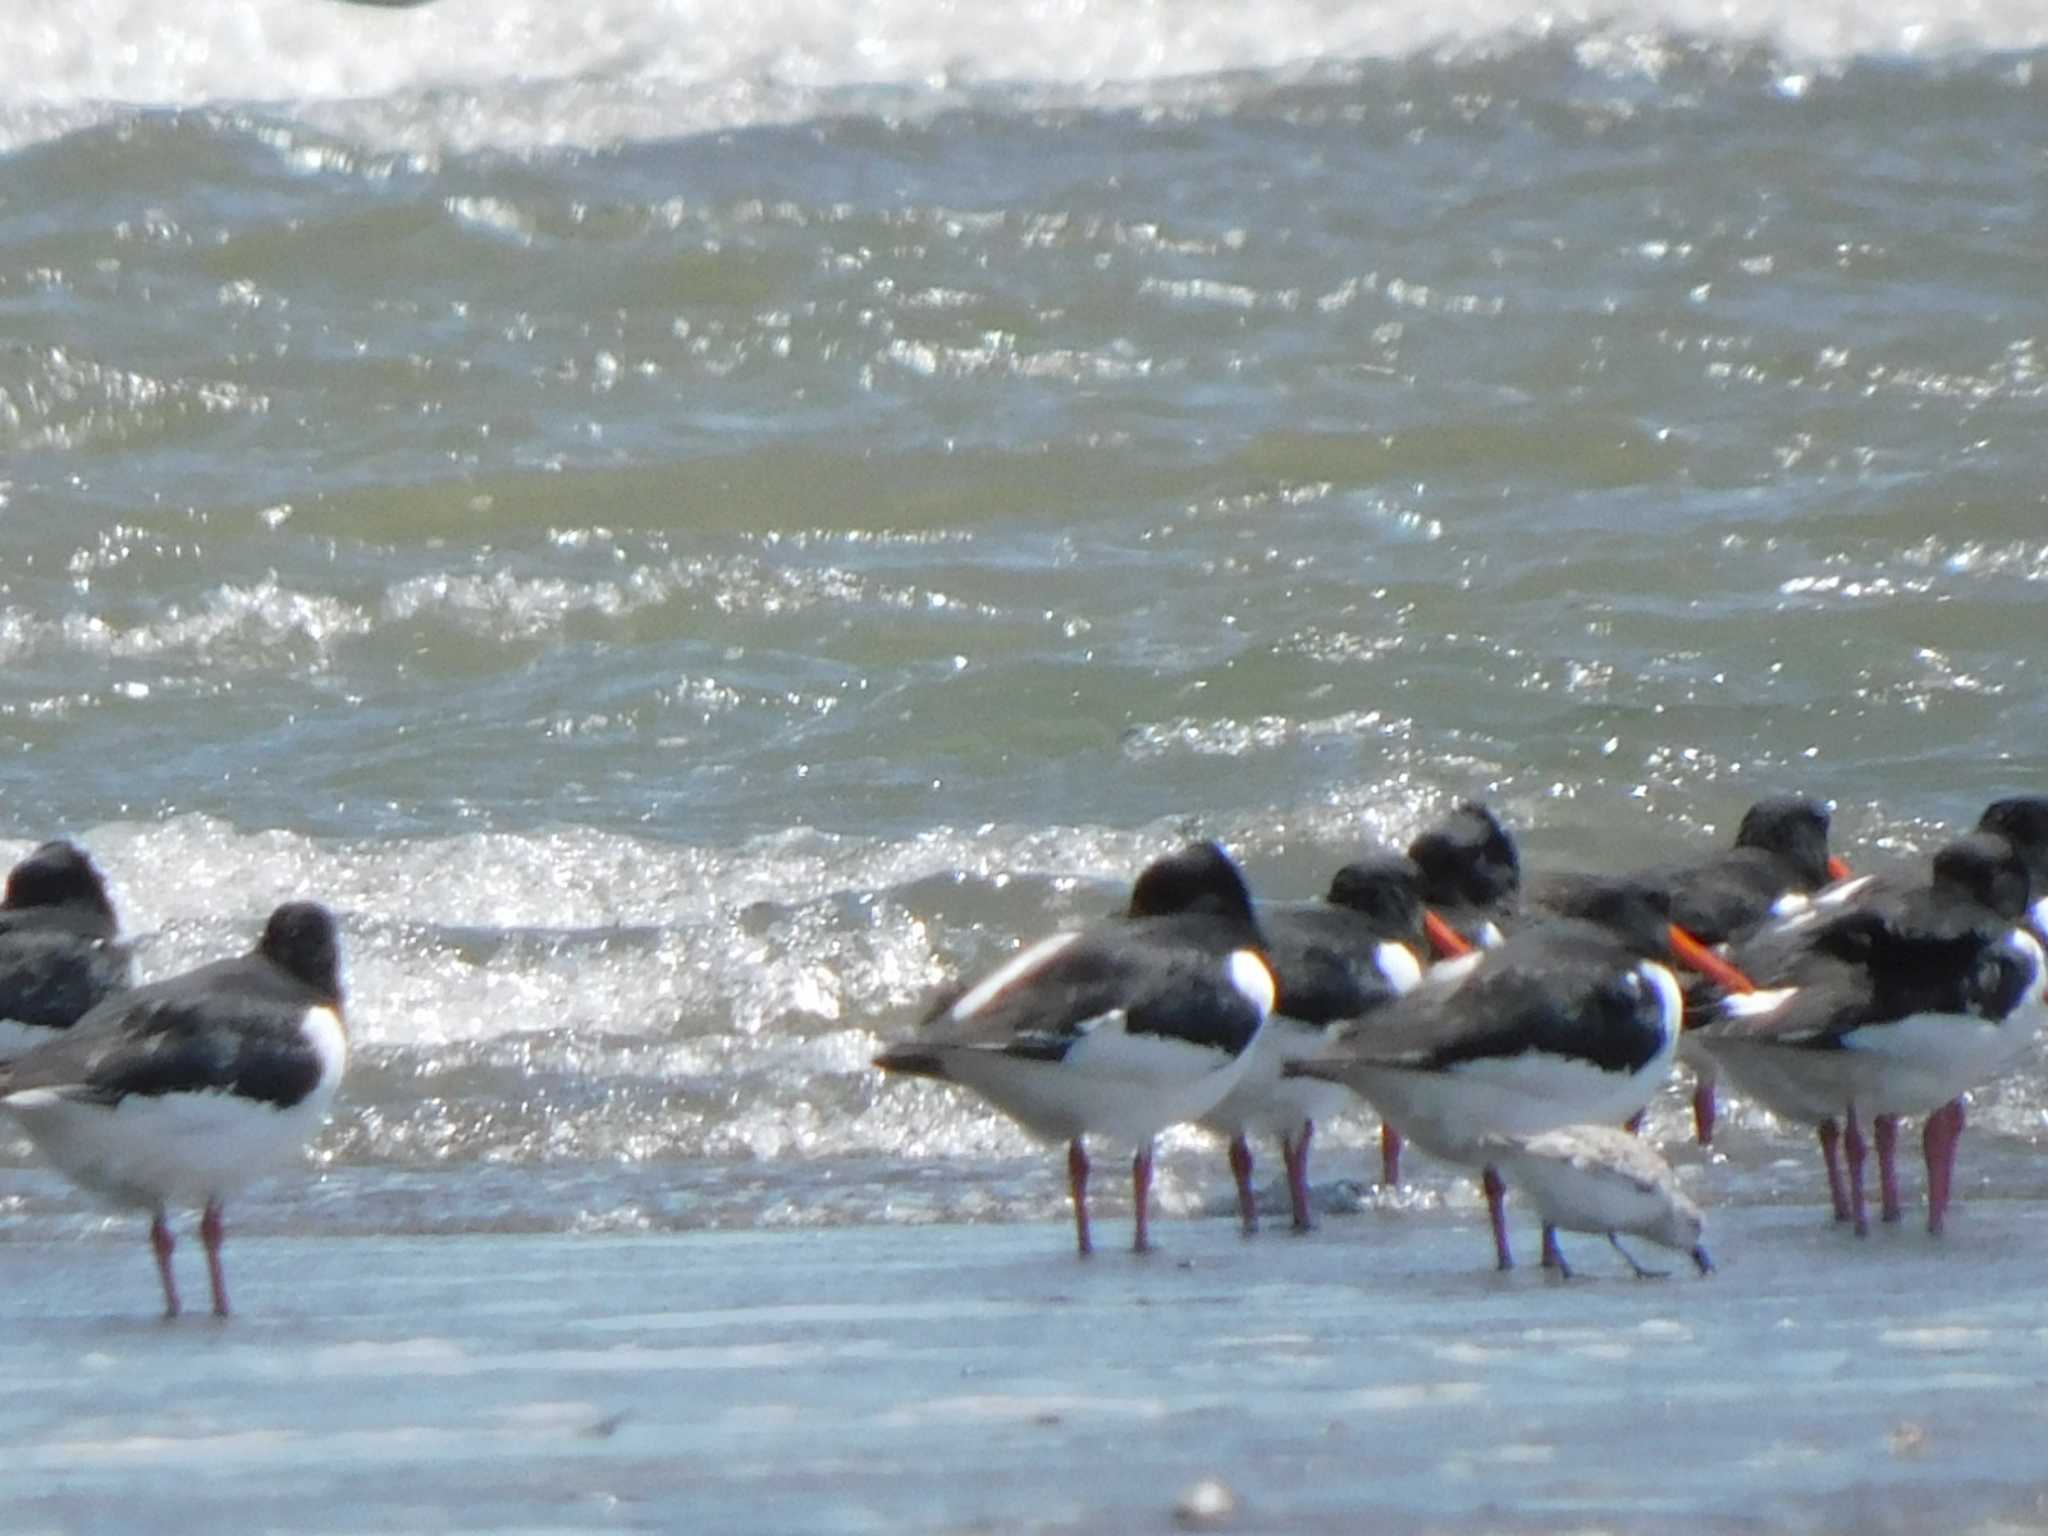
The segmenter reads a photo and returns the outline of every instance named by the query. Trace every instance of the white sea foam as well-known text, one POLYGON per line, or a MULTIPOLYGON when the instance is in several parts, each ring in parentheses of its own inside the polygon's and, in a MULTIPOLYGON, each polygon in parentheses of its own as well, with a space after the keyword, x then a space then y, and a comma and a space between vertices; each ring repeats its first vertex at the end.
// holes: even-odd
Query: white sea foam
POLYGON ((1590 67, 1637 74, 1660 70, 1671 38, 1774 48, 1807 69, 1867 56, 1921 56, 2031 49, 2048 43, 2048 14, 2033 0, 1984 0, 1941 8, 1910 0, 1576 0, 1533 12, 1519 0, 1390 0, 1347 6, 1320 0, 1039 0, 1022 6, 977 0, 934 6, 922 0, 780 0, 740 7, 695 0, 446 0, 405 8, 314 0, 288 5, 195 8, 172 0, 80 0, 57 9, 23 6, 0 9, 0 141, 33 142, 132 108, 261 103, 286 106, 330 130, 400 149, 604 144, 810 116, 845 92, 879 87, 899 111, 969 99, 990 82, 1063 97, 1136 86, 1139 100, 1172 82, 1318 63, 1509 47, 1547 35, 1587 40, 1580 54, 1590 67))
MULTIPOLYGON (((317 669, 326 666, 338 642, 370 633, 372 622, 360 609, 334 597, 292 590, 267 577, 249 586, 222 585, 207 593, 189 610, 173 606, 157 618, 141 623, 119 623, 96 614, 75 612, 50 620, 19 609, 0 609, 0 664, 36 656, 72 655, 105 659, 179 659, 213 668, 256 669, 277 664, 283 654, 295 654, 317 669)), ((121 562, 123 543, 116 537, 102 540, 100 551, 75 556, 70 566, 83 586, 95 570, 121 562)))
MULTIPOLYGON (((191 814, 75 829, 106 873, 145 981, 247 948, 274 903, 308 895, 331 903, 343 919, 349 1025, 359 1058, 322 1159, 535 1161, 695 1156, 768 1162, 795 1157, 1019 1158, 1035 1179, 1022 1214, 1056 1212, 1063 1187, 1022 1131, 977 1099, 946 1087, 879 1080, 867 1063, 883 1041, 909 1033, 925 999, 949 976, 979 974, 1022 940, 1109 909, 1129 872, 1180 834, 1173 827, 939 827, 906 839, 851 837, 798 827, 720 848, 573 826, 423 839, 331 840, 286 830, 245 831, 214 817, 191 814)), ((1404 838, 1424 808, 1392 787, 1267 828, 1266 872, 1273 845, 1311 837, 1325 848, 1404 838)), ((1221 1184, 1220 1163, 1201 1135, 1181 1129, 1164 1140, 1180 1169, 1162 1192, 1163 1209, 1194 1210, 1221 1184)), ((2038 1125, 2038 1073, 2029 1070, 1981 1101, 1991 1123, 2019 1138, 2038 1125)), ((1727 1111, 1730 1134, 1762 1148, 1798 1145, 1797 1135, 1740 1102, 1727 1111)), ((1367 1144, 1372 1122, 1354 1114, 1318 1132, 1344 1158, 1367 1144)), ((1686 1107, 1674 1088, 1659 1101, 1655 1128, 1667 1145, 1679 1138, 1686 1107)), ((897 1189, 855 1205, 870 1216, 885 1197, 890 1219, 920 1219, 918 1198, 897 1189)), ((1808 1165, 1762 1163, 1753 1187, 1774 1192, 1808 1165)), ((1436 1169, 1426 1186, 1470 1203, 1455 1171, 1436 1169)), ((0 869, 27 853, 26 838, 0 839, 0 869)), ((1887 843, 1905 826, 1864 825, 1887 843)))
MULTIPOLYGON (((370 1042, 424 1047, 560 1028, 642 1036, 685 1020, 708 1037, 752 1040, 792 1017, 821 1026, 860 1025, 910 1008, 947 974, 930 925, 885 891, 931 877, 1091 876, 1112 887, 1161 840, 1092 829, 938 829, 907 842, 885 843, 793 828, 726 851, 568 827, 526 834, 482 834, 414 842, 335 843, 284 830, 244 832, 209 816, 184 815, 153 823, 114 823, 82 834, 109 878, 126 932, 142 939, 139 967, 147 980, 244 948, 276 902, 313 895, 337 908, 349 933, 353 1027, 370 1042)), ((0 871, 27 851, 27 843, 0 840, 0 871)))

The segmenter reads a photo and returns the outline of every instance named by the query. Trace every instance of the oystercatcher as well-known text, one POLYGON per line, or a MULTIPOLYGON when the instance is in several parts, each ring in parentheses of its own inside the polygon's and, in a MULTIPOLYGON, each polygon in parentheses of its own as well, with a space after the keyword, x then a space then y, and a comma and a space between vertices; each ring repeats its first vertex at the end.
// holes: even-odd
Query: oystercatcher
POLYGON ((347 1063, 336 924, 326 907, 295 901, 273 911, 253 951, 110 997, 54 1039, 0 1069, 0 1103, 58 1170, 91 1193, 152 1213, 151 1234, 169 1318, 180 1312, 167 1211, 174 1203, 203 1205, 201 1226, 216 1316, 229 1315, 221 1261, 223 1200, 297 1155, 323 1122, 347 1063))
POLYGON ((1228 1138, 1242 1224, 1248 1234, 1258 1229, 1250 1136, 1270 1133, 1280 1140, 1295 1231, 1312 1229, 1307 1176, 1309 1144, 1317 1125, 1344 1109, 1352 1095, 1340 1085, 1312 1078, 1283 1076, 1285 1062, 1313 1057, 1328 1049, 1337 1024, 1363 1016, 1419 982, 1425 948, 1418 869, 1405 855, 1385 854, 1355 861, 1338 870, 1323 901, 1296 903, 1260 902, 1257 913, 1277 991, 1273 1014, 1236 1085, 1198 1123, 1228 1138))
POLYGON ((1482 1167, 1500 1268, 1513 1267, 1501 1202, 1504 1186, 1483 1151, 1489 1138, 1527 1136, 1577 1123, 1625 1119, 1643 1108, 1670 1072, 1681 1024, 1682 1000, 1671 970, 1648 956, 1667 948, 1669 929, 1660 892, 1624 885, 1605 890, 1590 904, 1590 918, 1560 918, 1530 923, 1492 948, 1437 966, 1416 989, 1347 1029, 1334 1052, 1288 1066, 1287 1072, 1341 1082, 1368 1099, 1408 1138, 1445 1160, 1482 1167))
POLYGON ((1086 1199, 1088 1135, 1106 1136, 1133 1144, 1134 1251, 1147 1252, 1153 1139, 1167 1126, 1198 1117, 1236 1084, 1272 1010, 1276 991, 1248 890, 1236 865, 1217 844, 1200 841, 1154 863, 1139 875, 1124 916, 1041 940, 927 1013, 920 1037, 886 1049, 874 1061, 882 1070, 949 1081, 971 1089, 1041 1138, 1066 1141, 1079 1253, 1093 1251, 1086 1199))
MULTIPOLYGON (((1658 888, 1667 895, 1671 919, 1685 936, 1679 943, 1679 959, 1723 989, 1742 985, 1706 947, 1726 944, 1756 929, 1787 904, 1848 876, 1847 864, 1829 853, 1830 811, 1824 804, 1801 796, 1781 795, 1758 801, 1744 814, 1731 847, 1621 875, 1547 873, 1530 878, 1524 890, 1527 909, 1571 913, 1595 889, 1617 878, 1658 888)), ((1711 1144, 1716 1109, 1712 1058, 1681 1040, 1681 1056, 1696 1077, 1693 1104, 1696 1138, 1701 1145, 1711 1144)))
POLYGON ((2048 944, 2048 796, 2019 796, 1992 802, 1982 814, 1974 830, 2004 838, 2029 874, 2030 903, 2026 919, 2036 935, 2048 944))
POLYGON ((127 947, 119 942, 117 918, 101 874, 85 851, 67 841, 50 841, 35 849, 9 872, 0 906, 0 1060, 10 1060, 57 1036, 97 1004, 132 984, 131 960, 127 947))
POLYGON ((1490 808, 1476 801, 1462 801, 1448 816, 1416 837, 1406 851, 1421 872, 1421 891, 1428 912, 1429 936, 1440 958, 1455 958, 1470 949, 1498 943, 1518 911, 1521 882, 1520 857, 1513 838, 1490 808))
POLYGON ((1886 1220, 1900 1215, 1893 1149, 1898 1115, 1928 1114, 1929 1231, 1942 1230, 1960 1120, 1960 1095, 2004 1072, 2031 1046, 2048 1011, 2042 944, 2013 917, 2026 906, 2027 879, 2007 840, 1977 832, 1938 851, 1928 881, 1902 889, 1892 881, 1872 881, 1859 900, 1838 911, 1817 903, 1813 914, 1768 930, 1736 954, 1763 989, 1727 997, 1699 1027, 1700 1040, 1734 1080, 1775 1114, 1817 1125, 1836 1216, 1865 1233, 1861 1115, 1873 1116, 1886 1220), (1848 1158, 1846 1188, 1838 1164, 1837 1142, 1848 1158))

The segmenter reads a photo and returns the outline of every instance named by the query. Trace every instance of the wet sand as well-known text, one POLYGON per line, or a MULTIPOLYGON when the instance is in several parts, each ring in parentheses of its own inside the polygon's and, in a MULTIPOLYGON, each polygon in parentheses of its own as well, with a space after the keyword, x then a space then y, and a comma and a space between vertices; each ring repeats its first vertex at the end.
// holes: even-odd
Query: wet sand
MULTIPOLYGON (((1031 1224, 632 1236, 239 1237, 229 1247, 238 1317, 160 1322, 140 1231, 0 1244, 0 1431, 10 1449, 0 1480, 10 1533, 108 1531, 1171 1531, 1177 1498, 1200 1477, 1222 1478, 1241 1503, 1225 1529, 1431 1531, 2047 1530, 2048 1214, 2039 1204, 1978 1201, 1939 1242, 1909 1227, 1855 1243, 1807 1208, 1753 1207, 1715 1212, 1718 1275, 1637 1282, 1597 1239, 1568 1243, 1583 1278, 1561 1285, 1532 1267, 1495 1275, 1481 1228, 1446 1217, 1369 1215, 1330 1223, 1316 1237, 1240 1239, 1224 1220, 1161 1222, 1162 1252, 1074 1260, 1063 1225, 1031 1224)), ((196 1243, 180 1249, 189 1297, 203 1285, 196 1243)))

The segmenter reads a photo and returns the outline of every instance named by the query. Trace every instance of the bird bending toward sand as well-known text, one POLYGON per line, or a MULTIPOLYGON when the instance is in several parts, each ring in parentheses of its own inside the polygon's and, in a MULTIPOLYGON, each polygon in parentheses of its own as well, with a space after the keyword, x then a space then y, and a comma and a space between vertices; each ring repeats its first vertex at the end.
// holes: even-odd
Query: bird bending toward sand
POLYGON ((1525 1138, 1504 1139, 1490 1145, 1492 1160, 1510 1186, 1528 1195, 1543 1221, 1544 1264, 1568 1280, 1573 1276, 1556 1238, 1559 1230, 1605 1235, 1639 1279, 1656 1277, 1661 1273, 1644 1268, 1619 1241, 1622 1235, 1636 1235, 1688 1255, 1703 1276, 1714 1268, 1703 1242, 1705 1219, 1698 1205, 1683 1191, 1666 1160, 1641 1138, 1617 1127, 1586 1123, 1525 1138))

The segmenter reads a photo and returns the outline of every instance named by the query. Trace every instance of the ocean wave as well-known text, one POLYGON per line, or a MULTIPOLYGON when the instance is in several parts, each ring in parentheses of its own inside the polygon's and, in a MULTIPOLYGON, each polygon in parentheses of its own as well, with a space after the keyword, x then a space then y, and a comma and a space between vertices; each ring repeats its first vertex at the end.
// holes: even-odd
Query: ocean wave
POLYGON ((1494 54, 1565 40, 1593 72, 1655 77, 1688 47, 1773 51, 1798 69, 1838 67, 1856 59, 2005 55, 2048 46, 2048 14, 2030 0, 1990 0, 1940 13, 1911 0, 1582 0, 1533 12, 1517 0, 1389 0, 1350 6, 1318 0, 1196 0, 1176 6, 1137 0, 1076 0, 1019 7, 974 0, 934 7, 917 0, 790 0, 750 7, 711 6, 699 0, 597 0, 571 7, 540 0, 443 0, 407 7, 311 0, 296 6, 195 9, 166 0, 81 0, 57 13, 18 7, 0 18, 0 144, 32 143, 137 109, 278 105, 326 130, 390 150, 586 148, 863 109, 893 114, 983 103, 1022 88, 1030 104, 1182 101, 1200 82, 1353 61, 1494 54))

